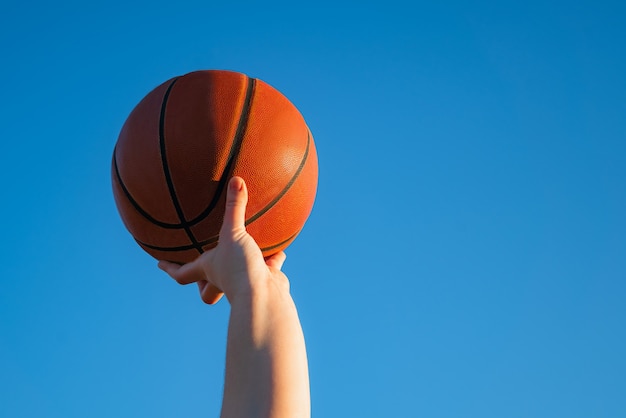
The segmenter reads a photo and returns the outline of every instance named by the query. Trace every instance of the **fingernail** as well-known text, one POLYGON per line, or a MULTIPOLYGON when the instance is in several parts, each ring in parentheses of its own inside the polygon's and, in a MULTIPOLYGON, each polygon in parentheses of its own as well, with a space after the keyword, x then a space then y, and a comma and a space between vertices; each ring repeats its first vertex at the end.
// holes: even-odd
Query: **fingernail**
POLYGON ((237 178, 232 178, 229 185, 231 190, 234 191, 238 191, 242 190, 243 186, 243 182, 237 178))

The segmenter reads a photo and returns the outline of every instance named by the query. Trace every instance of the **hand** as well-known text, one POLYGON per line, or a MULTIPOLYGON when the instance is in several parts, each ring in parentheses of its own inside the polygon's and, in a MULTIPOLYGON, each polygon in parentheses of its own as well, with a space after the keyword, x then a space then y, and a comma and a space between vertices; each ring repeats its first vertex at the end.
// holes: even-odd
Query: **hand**
POLYGON ((250 416, 250 411, 254 411, 255 416, 272 417, 310 417, 310 394, 305 342, 295 304, 289 293, 289 283, 286 277, 280 270, 285 259, 285 254, 280 252, 265 260, 259 247, 245 229, 245 213, 248 196, 244 181, 237 176, 230 180, 227 190, 226 207, 217 247, 201 255, 194 261, 181 266, 170 262, 160 261, 158 265, 180 284, 198 283, 203 302, 214 305, 224 293, 231 304, 227 344, 226 366, 223 401, 221 416, 225 418, 250 416))
POLYGON ((218 245, 213 249, 204 253, 195 260, 182 266, 171 262, 159 261, 158 266, 183 286, 197 281, 202 299, 206 304, 214 304, 218 302, 224 293, 231 303, 240 293, 249 291, 255 286, 271 281, 275 281, 282 285, 288 284, 287 278, 280 270, 286 258, 285 254, 281 252, 264 259, 260 249, 252 237, 245 230, 245 213, 248 196, 247 188, 242 178, 234 177, 228 183, 226 205, 223 223, 220 232, 218 245))

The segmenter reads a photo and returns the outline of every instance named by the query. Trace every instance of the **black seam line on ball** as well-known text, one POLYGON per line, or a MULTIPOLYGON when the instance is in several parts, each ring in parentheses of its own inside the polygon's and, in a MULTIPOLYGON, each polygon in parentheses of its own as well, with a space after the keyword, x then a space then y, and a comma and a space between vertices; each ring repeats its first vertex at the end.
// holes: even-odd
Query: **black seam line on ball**
MULTIPOLYGON (((166 252, 175 252, 196 249, 196 245, 189 245, 170 247, 163 247, 147 244, 139 240, 135 239, 137 243, 149 249, 154 250, 166 252)), ((279 247, 292 240, 301 232, 299 231, 292 235, 288 238, 276 244, 267 247, 261 248, 261 251, 267 251, 279 247)), ((217 242, 217 239, 210 238, 212 239, 200 242, 199 245, 203 246, 217 242)))
MULTIPOLYGON (((196 245, 187 245, 171 247, 163 247, 151 245, 141 241, 135 238, 135 241, 142 246, 154 250, 169 252, 183 251, 187 250, 196 249, 196 245)), ((203 241, 198 242, 197 244, 202 247, 211 244, 218 242, 218 236, 215 236, 203 241)))
POLYGON ((285 240, 276 244, 266 247, 261 248, 262 253, 263 252, 271 250, 277 248, 294 239, 300 232, 301 231, 298 231, 285 240))
POLYGON ((165 228, 172 228, 176 226, 159 221, 154 218, 143 209, 136 201, 132 196, 129 191, 126 187, 121 177, 117 161, 117 157, 116 153, 117 149, 117 145, 115 146, 113 160, 117 181, 125 195, 127 199, 136 210, 145 218, 150 222, 158 226, 165 228))
MULTIPOLYGON (((145 211, 133 197, 123 181, 120 173, 118 164, 117 159, 117 143, 114 149, 113 161, 115 170, 116 177, 119 184, 128 200, 131 204, 137 211, 141 215, 147 220, 152 223, 160 227, 167 229, 180 229, 182 225, 178 224, 173 224, 160 221, 151 216, 147 211, 145 211)), ((168 88, 168 91, 175 82, 177 81, 178 77, 173 80, 168 88)))
POLYGON ((193 245, 188 245, 172 247, 163 247, 151 245, 143 242, 139 240, 135 239, 136 242, 142 246, 147 248, 149 249, 167 252, 173 252, 189 250, 196 249, 196 245, 192 244, 193 245))
POLYGON ((205 219, 215 208, 221 197, 226 185, 230 179, 233 168, 240 153, 249 118, 252 101, 256 83, 256 79, 252 78, 248 78, 245 97, 233 142, 228 156, 227 163, 221 176, 215 192, 212 199, 206 209, 200 215, 188 222, 188 225, 195 225, 205 219))
POLYGON ((306 162, 308 158, 310 146, 310 132, 307 138, 307 143, 305 151, 300 164, 296 171, 288 183, 275 198, 259 211, 248 219, 245 223, 246 226, 250 224, 259 218, 274 206, 289 190, 293 185, 299 176, 304 167, 306 162))
POLYGON ((164 96, 161 108, 159 124, 159 139, 163 172, 166 180, 171 200, 184 230, 191 242, 192 247, 196 249, 201 254, 203 253, 203 249, 198 243, 185 219, 184 214, 176 193, 169 168, 167 159, 165 141, 165 124, 167 103, 171 92, 178 79, 176 79, 169 86, 164 96))

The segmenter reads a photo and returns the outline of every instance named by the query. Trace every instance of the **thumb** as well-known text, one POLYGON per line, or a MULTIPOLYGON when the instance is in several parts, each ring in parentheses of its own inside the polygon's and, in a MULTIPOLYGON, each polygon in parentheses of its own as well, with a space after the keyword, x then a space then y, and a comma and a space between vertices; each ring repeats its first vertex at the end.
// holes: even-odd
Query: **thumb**
POLYGON ((232 177, 228 183, 227 192, 226 204, 223 222, 221 229, 220 236, 232 236, 234 232, 245 230, 245 214, 248 197, 247 188, 244 181, 241 177, 232 177))

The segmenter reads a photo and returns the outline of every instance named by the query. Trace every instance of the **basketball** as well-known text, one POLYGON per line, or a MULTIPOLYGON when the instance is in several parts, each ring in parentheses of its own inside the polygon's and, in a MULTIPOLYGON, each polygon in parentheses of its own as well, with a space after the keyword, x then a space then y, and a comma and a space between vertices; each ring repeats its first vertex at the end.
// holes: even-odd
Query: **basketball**
POLYGON ((170 79, 147 94, 130 113, 121 130, 114 149, 111 168, 114 199, 124 224, 139 246, 156 259, 182 263, 188 263, 217 245, 225 206, 226 186, 232 176, 240 176, 246 181, 249 197, 246 213, 246 228, 266 256, 279 252, 291 244, 303 227, 312 209, 316 193, 318 176, 317 154, 312 135, 301 113, 285 96, 265 82, 236 72, 217 70, 193 72, 170 79))

